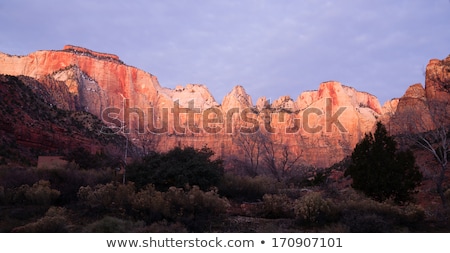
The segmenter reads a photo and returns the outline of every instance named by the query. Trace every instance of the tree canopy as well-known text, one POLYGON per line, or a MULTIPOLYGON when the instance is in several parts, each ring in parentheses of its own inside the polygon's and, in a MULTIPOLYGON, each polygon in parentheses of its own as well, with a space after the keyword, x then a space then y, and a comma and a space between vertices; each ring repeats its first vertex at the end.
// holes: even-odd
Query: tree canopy
POLYGON ((134 163, 127 167, 127 178, 135 183, 137 187, 143 187, 149 184, 153 184, 158 190, 167 190, 170 186, 181 187, 188 185, 192 186, 196 185, 205 190, 212 186, 216 186, 223 176, 224 170, 222 160, 218 159, 213 160, 214 153, 209 147, 204 147, 200 149, 196 149, 192 147, 177 147, 165 153, 152 153, 146 156, 140 161, 134 163))
POLYGON ((410 201, 415 189, 420 183, 422 179, 422 175, 415 163, 415 158, 411 150, 397 151, 397 144, 393 137, 389 136, 385 127, 381 122, 377 122, 375 133, 368 133, 356 146, 351 156, 351 163, 349 167, 346 171, 346 175, 350 175, 353 180, 352 187, 363 192, 368 196, 378 201, 382 201, 391 198, 398 202, 403 202, 410 201))

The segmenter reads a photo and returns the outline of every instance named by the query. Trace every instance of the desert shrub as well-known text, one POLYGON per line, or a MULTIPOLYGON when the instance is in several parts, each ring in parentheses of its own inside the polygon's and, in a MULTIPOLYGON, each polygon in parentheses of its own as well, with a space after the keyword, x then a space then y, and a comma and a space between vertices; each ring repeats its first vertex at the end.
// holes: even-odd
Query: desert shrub
POLYGON ((133 222, 134 221, 125 220, 110 216, 106 216, 100 220, 94 222, 86 226, 83 232, 92 233, 122 233, 133 232, 141 230, 145 225, 145 223, 141 221, 133 222))
POLYGON ((53 189, 60 191, 60 196, 58 199, 58 204, 65 204, 77 200, 77 192, 81 186, 90 186, 92 187, 98 184, 105 184, 111 181, 113 173, 111 169, 87 170, 81 170, 74 168, 59 168, 47 169, 25 168, 5 168, 0 171, 0 185, 4 186, 5 190, 8 189, 17 188, 23 185, 32 185, 40 180, 49 181, 53 189))
POLYGON ((204 192, 198 186, 194 186, 182 196, 178 193, 179 191, 173 188, 166 193, 166 197, 171 207, 181 208, 179 210, 171 208, 171 210, 176 212, 171 214, 182 215, 179 219, 187 228, 194 232, 203 232, 210 227, 212 223, 222 220, 224 214, 226 214, 229 204, 228 200, 220 197, 215 189, 204 192), (181 206, 182 202, 186 206, 181 206), (181 197, 185 199, 177 199, 181 197))
POLYGON ((185 191, 182 188, 170 187, 167 191, 163 193, 164 203, 163 214, 165 218, 170 220, 175 221, 179 219, 184 216, 189 215, 190 211, 189 201, 186 197, 185 191))
POLYGON ((285 188, 281 189, 278 190, 278 194, 282 194, 285 195, 291 199, 297 199, 304 195, 305 192, 310 190, 306 188, 299 188, 291 186, 289 188, 285 188))
POLYGON ((136 193, 133 183, 125 185, 114 183, 110 183, 105 185, 98 185, 93 188, 89 186, 80 188, 78 195, 81 204, 90 209, 95 210, 94 214, 106 214, 127 215, 136 219, 146 221, 148 224, 165 219, 171 222, 180 222, 192 229, 198 229, 203 228, 204 222, 211 220, 220 220, 221 215, 225 214, 229 205, 228 200, 219 196, 216 189, 204 192, 197 186, 187 189, 172 187, 165 192, 161 192, 155 189, 154 185, 149 185, 136 193))
POLYGON ((186 217, 194 215, 197 211, 201 212, 205 212, 211 211, 207 209, 202 211, 203 208, 208 208, 214 205, 213 204, 204 199, 204 192, 195 187, 187 192, 180 188, 172 187, 168 189, 168 191, 164 193, 164 198, 167 207, 164 211, 164 216, 169 219, 176 220, 181 217, 186 217))
POLYGON ((139 217, 143 219, 149 223, 163 219, 163 215, 167 206, 164 198, 164 194, 161 192, 156 190, 153 185, 148 185, 136 193, 133 199, 132 204, 133 209, 139 217))
POLYGON ((113 173, 111 169, 86 170, 82 170, 74 168, 57 168, 55 169, 41 169, 37 172, 39 178, 47 180, 51 182, 53 187, 61 192, 60 200, 62 204, 68 203, 77 200, 77 193, 80 187, 85 186, 90 186, 92 187, 99 184, 105 184, 111 181, 113 173))
POLYGON ((424 209, 419 206, 412 204, 408 204, 410 205, 402 206, 400 209, 400 220, 399 222, 404 225, 413 226, 415 226, 425 220, 425 213, 424 209))
POLYGON ((187 233, 188 231, 187 229, 182 223, 178 222, 174 223, 170 223, 165 220, 164 220, 153 223, 141 229, 138 229, 138 232, 147 233, 187 233))
POLYGON ((392 232, 393 226, 393 222, 384 218, 384 217, 375 213, 369 213, 347 212, 342 219, 343 223, 348 226, 349 232, 356 233, 379 233, 392 232))
POLYGON ((256 201, 261 200, 265 194, 273 194, 277 193, 279 182, 274 178, 266 176, 258 176, 254 177, 244 176, 240 176, 228 173, 230 174, 225 174, 224 178, 218 186, 219 192, 222 196, 239 201, 256 201))
POLYGON ((10 196, 9 198, 12 204, 38 205, 48 206, 56 201, 60 194, 60 192, 51 188, 50 185, 50 181, 41 180, 31 186, 27 185, 23 185, 10 191, 10 196))
POLYGON ((343 201, 340 205, 340 209, 345 211, 352 210, 357 210, 361 212, 370 212, 375 213, 380 215, 391 216, 399 213, 399 207, 394 205, 387 202, 379 202, 367 197, 358 194, 354 194, 350 193, 351 194, 348 199, 343 201))
POLYGON ((198 216, 217 217, 225 213, 226 213, 227 209, 230 205, 227 199, 220 197, 218 193, 217 189, 214 188, 206 192, 201 190, 198 186, 193 186, 187 193, 187 197, 189 201, 189 204, 192 208, 193 213, 198 216))
POLYGON ((336 209, 334 205, 330 200, 324 199, 321 193, 315 192, 310 192, 301 198, 295 201, 294 206, 295 217, 299 222, 309 224, 323 224, 332 220, 336 217, 336 209))
POLYGON ((350 193, 347 200, 340 204, 339 208, 340 212, 340 221, 347 226, 350 232, 395 232, 400 227, 414 228, 424 220, 425 216, 424 210, 421 208, 412 204, 400 206, 387 202, 379 202, 369 198, 359 195, 350 193))
POLYGON ((294 213, 293 208, 292 209, 293 204, 291 199, 285 195, 271 194, 265 194, 263 197, 263 216, 269 218, 290 218, 294 217, 294 213))
POLYGON ((35 222, 30 223, 13 229, 12 232, 25 233, 55 233, 68 232, 68 220, 66 216, 66 209, 61 207, 50 207, 48 211, 46 212, 45 216, 39 219, 35 222))
MULTIPOLYGON (((211 190, 204 193, 199 187, 195 186, 187 191, 181 188, 170 187, 167 192, 163 192, 162 196, 164 200, 159 210, 162 212, 163 218, 171 222, 180 222, 192 231, 203 231, 211 221, 217 221, 221 220, 223 214, 225 214, 229 205, 228 201, 218 195, 216 190, 211 190)), ((158 201, 160 200, 158 195, 158 201)))
POLYGON ((125 185, 116 183, 107 183, 109 184, 99 185, 92 187, 88 186, 84 187, 80 187, 77 195, 81 203, 93 209, 101 211, 106 211, 123 210, 130 207, 133 201, 134 196, 135 192, 135 188, 133 183, 129 183, 125 185))

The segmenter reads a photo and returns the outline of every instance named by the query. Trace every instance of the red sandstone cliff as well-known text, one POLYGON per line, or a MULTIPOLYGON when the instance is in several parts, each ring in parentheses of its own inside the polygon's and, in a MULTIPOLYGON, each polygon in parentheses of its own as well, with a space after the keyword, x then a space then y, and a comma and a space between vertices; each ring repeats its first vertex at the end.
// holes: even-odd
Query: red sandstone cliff
POLYGON ((450 56, 445 59, 441 60, 434 59, 430 60, 426 68, 425 83, 425 88, 420 83, 412 85, 407 89, 404 95, 395 102, 395 106, 384 115, 383 120, 389 127, 391 134, 416 133, 429 131, 434 129, 438 126, 450 124, 450 56))
MULTIPOLYGON (((156 77, 146 72, 124 64, 117 56, 73 46, 67 46, 61 51, 38 51, 25 56, 13 56, 0 53, 0 74, 23 75, 35 78, 47 86, 52 103, 61 108, 87 111, 103 119, 109 124, 120 125, 117 120, 126 123, 125 127, 131 138, 138 146, 147 145, 162 151, 168 150, 177 145, 192 145, 198 147, 207 145, 215 150, 221 157, 242 156, 242 151, 235 141, 236 135, 242 129, 256 129, 266 135, 277 147, 288 147, 291 154, 300 155, 302 163, 314 166, 328 166, 339 161, 350 154, 356 144, 366 132, 372 131, 376 121, 380 119, 390 123, 394 116, 413 105, 421 111, 424 92, 426 98, 444 97, 448 94, 436 88, 435 82, 427 79, 425 92, 417 86, 411 88, 403 98, 389 102, 382 107, 375 96, 332 81, 321 83, 317 91, 308 91, 301 93, 296 100, 284 95, 271 103, 264 98, 258 99, 255 106, 243 86, 235 86, 230 93, 223 98, 222 104, 218 104, 205 86, 196 84, 168 89, 160 86, 156 77), (119 110, 105 114, 106 108, 115 108, 119 110)), ((440 61, 431 61, 426 71, 441 69, 440 61)))
POLYGON ((59 102, 53 99, 53 95, 69 96, 63 91, 47 89, 43 84, 29 77, 0 75, 0 115, 2 119, 0 123, 0 157, 14 162, 18 161, 33 164, 37 159, 37 154, 42 155, 50 154, 65 155, 77 149, 82 148, 94 154, 103 152, 113 157, 122 157, 125 137, 112 134, 104 134, 99 131, 105 126, 100 120, 91 114, 80 111, 70 111, 59 109, 54 105, 59 102))
POLYGON ((25 56, 11 56, 6 54, 0 53, 0 73, 11 75, 22 75, 31 77, 40 80, 47 78, 51 78, 65 83, 72 94, 78 96, 80 104, 84 109, 96 115, 100 115, 102 110, 108 107, 121 107, 123 102, 123 98, 129 98, 133 105, 143 105, 148 106, 148 101, 152 101, 156 99, 158 91, 161 89, 156 77, 148 73, 138 69, 121 63, 117 57, 107 54, 94 53, 89 50, 65 46, 65 50, 57 51, 38 51, 25 56))

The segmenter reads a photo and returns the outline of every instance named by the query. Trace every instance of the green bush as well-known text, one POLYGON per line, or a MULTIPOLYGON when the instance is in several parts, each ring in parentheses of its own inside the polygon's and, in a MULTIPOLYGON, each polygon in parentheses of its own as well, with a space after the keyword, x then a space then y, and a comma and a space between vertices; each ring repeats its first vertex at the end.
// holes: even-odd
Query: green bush
POLYGON ((274 178, 266 176, 258 176, 254 177, 246 176, 240 176, 229 173, 226 173, 223 179, 218 186, 219 192, 222 196, 239 201, 256 201, 261 200, 265 194, 276 194, 278 190, 278 186, 280 183, 274 178))
POLYGON ((51 188, 50 185, 50 181, 41 180, 31 186, 27 185, 23 185, 17 188, 13 189, 9 192, 10 197, 8 197, 12 204, 21 205, 19 204, 26 205, 39 205, 48 206, 55 202, 59 198, 60 192, 51 188))
POLYGON ((36 221, 13 229, 12 232, 23 233, 57 233, 68 232, 68 220, 66 214, 66 209, 61 207, 51 207, 47 212, 44 217, 41 218, 36 221))
POLYGON ((219 217, 227 212, 230 205, 228 200, 219 196, 218 192, 215 188, 205 192, 201 190, 198 186, 193 186, 187 193, 187 199, 189 200, 188 205, 192 208, 192 212, 198 217, 200 216, 209 218, 212 217, 219 217))
POLYGON ((135 232, 141 230, 145 225, 145 223, 141 221, 135 222, 127 220, 120 219, 115 217, 107 216, 99 220, 88 225, 83 231, 89 233, 120 233, 135 232))
POLYGON ((131 207, 133 200, 135 192, 135 188, 133 183, 129 183, 125 185, 116 183, 109 183, 104 185, 98 185, 92 188, 91 186, 81 187, 80 188, 77 195, 80 201, 85 205, 91 208, 96 209, 100 211, 106 211, 123 210, 127 208, 131 207))
POLYGON ((218 184, 223 176, 224 170, 221 159, 212 160, 214 153, 211 149, 204 147, 200 149, 195 149, 192 147, 187 147, 183 148, 177 147, 168 152, 160 154, 158 153, 153 153, 145 157, 140 161, 130 164, 127 168, 127 176, 129 180, 135 182, 138 189, 144 187, 148 184, 154 184, 158 190, 164 191, 173 186, 180 188, 190 185, 197 185, 203 190, 208 190, 209 188, 218 184))
POLYGON ((228 200, 220 197, 217 192, 217 190, 211 190, 204 193, 199 187, 195 186, 186 192, 179 188, 171 187, 164 195, 164 199, 166 200, 168 208, 166 210, 165 217, 170 220, 182 222, 187 228, 194 232, 203 232, 210 227, 212 223, 218 222, 222 220, 223 216, 227 212, 229 205, 228 200))
POLYGON ((185 218, 198 218, 217 217, 226 212, 229 203, 227 200, 220 197, 214 189, 207 192, 202 191, 199 187, 195 186, 186 192, 180 188, 171 187, 166 193, 165 191, 163 195, 165 202, 166 208, 164 211, 165 218, 176 220, 182 217, 185 218))
POLYGON ((78 193, 79 201, 86 207, 93 210, 96 215, 101 214, 118 214, 133 217, 138 220, 142 220, 150 224, 164 219, 173 222, 181 222, 189 228, 197 231, 204 226, 205 223, 213 220, 220 220, 227 211, 229 204, 228 200, 219 196, 216 189, 205 192, 196 186, 186 190, 181 188, 171 187, 165 192, 161 192, 155 189, 154 185, 149 185, 136 193, 133 182, 125 185, 114 183, 110 183, 105 185, 98 185, 94 187, 81 187, 78 193))
POLYGON ((148 185, 135 194, 133 199, 132 204, 133 209, 139 217, 139 218, 143 219, 147 222, 152 223, 150 222, 161 220, 166 212, 167 205, 162 192, 157 191, 153 185, 148 185))
POLYGON ((0 184, 5 188, 5 192, 10 189, 18 188, 23 185, 32 185, 40 180, 43 180, 51 182, 52 189, 58 190, 60 193, 58 200, 58 204, 66 204, 77 200, 77 192, 81 186, 90 186, 92 187, 98 184, 105 184, 111 181, 113 173, 112 169, 86 170, 81 170, 74 168, 59 168, 47 169, 25 168, 20 168, 11 167, 7 168, 0 169, 0 184))
POLYGON ((340 212, 340 221, 347 226, 350 232, 395 232, 401 228, 413 229, 421 224, 424 220, 425 214, 423 209, 415 205, 411 204, 400 206, 387 202, 379 202, 369 198, 353 193, 349 193, 347 199, 340 204, 338 208, 340 212))
POLYGON ((419 224, 425 220, 425 212, 423 208, 419 206, 412 204, 408 204, 410 205, 402 206, 400 209, 400 223, 404 225, 413 226, 417 226, 415 225, 419 224))
POLYGON ((111 181, 113 173, 111 169, 85 170, 81 170, 65 168, 61 168, 59 169, 43 170, 39 170, 39 178, 43 178, 52 182, 52 187, 60 191, 61 195, 59 201, 63 204, 75 201, 77 200, 77 193, 80 187, 85 186, 94 186, 100 184, 105 184, 111 181))
POLYGON ((267 218, 293 218, 294 216, 293 204, 291 199, 285 195, 271 194, 265 194, 263 197, 263 216, 267 218))
POLYGON ((310 192, 301 198, 295 201, 294 206, 295 215, 297 220, 303 223, 310 224, 323 224, 329 221, 334 219, 336 216, 336 209, 334 205, 330 200, 324 199, 321 193, 315 192, 310 192))

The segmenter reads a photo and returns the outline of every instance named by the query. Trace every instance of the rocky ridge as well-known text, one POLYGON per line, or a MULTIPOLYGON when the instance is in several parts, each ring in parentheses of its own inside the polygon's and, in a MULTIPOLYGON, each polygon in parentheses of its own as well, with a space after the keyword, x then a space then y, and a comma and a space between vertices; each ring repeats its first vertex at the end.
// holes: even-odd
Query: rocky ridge
MULTIPOLYGON (((115 55, 97 52, 79 47, 65 46, 63 50, 51 51, 38 51, 25 56, 16 56, 0 53, 0 73, 15 76, 23 75, 33 78, 48 87, 47 102, 59 108, 88 112, 100 118, 106 123, 122 129, 137 146, 147 146, 160 151, 165 151, 177 145, 191 145, 197 147, 207 145, 223 158, 242 157, 243 153, 236 140, 242 129, 264 133, 281 152, 281 147, 288 147, 290 153, 300 156, 303 164, 318 167, 330 166, 350 154, 356 144, 366 132, 372 131, 377 119, 389 123, 395 115, 400 115, 403 109, 412 107, 425 111, 421 101, 428 100, 447 99, 448 93, 441 91, 436 83, 427 78, 425 89, 416 85, 410 88, 402 98, 388 101, 382 107, 376 97, 368 93, 359 91, 335 81, 320 83, 318 90, 302 92, 295 100, 287 96, 280 97, 271 103, 264 97, 257 99, 254 106, 250 96, 242 86, 236 86, 223 99, 220 105, 205 86, 198 84, 190 84, 170 89, 161 86, 154 75, 125 64, 115 55)), ((438 69, 443 72, 442 61, 432 60, 427 68, 427 72, 438 69)))
POLYGON ((435 129, 438 126, 450 125, 450 55, 442 60, 433 59, 429 61, 426 69, 425 80, 425 86, 419 83, 411 85, 405 92, 401 98, 391 101, 391 108, 387 103, 384 107, 386 112, 382 119, 389 127, 392 134, 416 133, 425 132, 435 129))
POLYGON ((93 154, 105 153, 113 157, 122 155, 122 150, 126 141, 123 136, 115 135, 95 116, 87 112, 61 109, 56 106, 58 101, 53 100, 55 94, 64 95, 64 91, 48 89, 41 83, 30 77, 0 75, 0 115, 2 119, 0 126, 0 158, 15 161, 19 160, 31 164, 35 164, 37 160, 37 155, 64 155, 81 148, 93 154))

